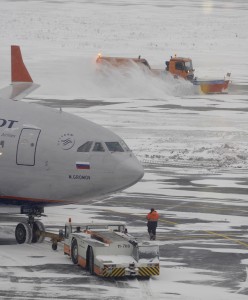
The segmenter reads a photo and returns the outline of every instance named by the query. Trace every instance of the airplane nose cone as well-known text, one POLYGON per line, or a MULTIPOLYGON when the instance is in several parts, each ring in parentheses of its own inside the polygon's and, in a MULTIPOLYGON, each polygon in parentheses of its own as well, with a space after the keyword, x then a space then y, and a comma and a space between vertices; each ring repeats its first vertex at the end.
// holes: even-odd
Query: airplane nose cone
POLYGON ((135 157, 131 157, 131 158, 126 160, 118 165, 117 168, 115 172, 115 181, 118 186, 123 189, 133 185, 137 182, 142 178, 144 174, 144 170, 142 166, 139 162, 135 157))

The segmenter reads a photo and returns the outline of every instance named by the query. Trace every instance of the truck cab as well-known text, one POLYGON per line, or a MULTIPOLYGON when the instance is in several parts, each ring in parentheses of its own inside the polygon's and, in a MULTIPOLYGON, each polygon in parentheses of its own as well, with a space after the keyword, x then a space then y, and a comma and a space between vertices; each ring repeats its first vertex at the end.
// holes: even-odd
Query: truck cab
POLYGON ((190 58, 185 58, 174 56, 175 57, 171 57, 170 61, 166 61, 166 71, 167 71, 174 75, 174 77, 181 77, 187 80, 193 80, 194 78, 194 71, 192 61, 190 58))

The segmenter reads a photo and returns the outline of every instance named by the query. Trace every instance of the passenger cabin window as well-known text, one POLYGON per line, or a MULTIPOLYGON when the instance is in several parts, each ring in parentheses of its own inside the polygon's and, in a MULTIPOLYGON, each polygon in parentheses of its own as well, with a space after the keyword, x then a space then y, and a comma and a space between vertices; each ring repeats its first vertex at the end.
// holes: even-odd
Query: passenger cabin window
POLYGON ((103 146, 102 143, 98 142, 95 142, 93 149, 93 151, 98 152, 104 152, 105 151, 103 146))
POLYGON ((89 141, 87 142, 81 146, 77 149, 77 152, 89 152, 93 143, 92 141, 89 141))
POLYGON ((124 151, 119 142, 107 142, 105 143, 107 147, 110 152, 124 152, 124 151))

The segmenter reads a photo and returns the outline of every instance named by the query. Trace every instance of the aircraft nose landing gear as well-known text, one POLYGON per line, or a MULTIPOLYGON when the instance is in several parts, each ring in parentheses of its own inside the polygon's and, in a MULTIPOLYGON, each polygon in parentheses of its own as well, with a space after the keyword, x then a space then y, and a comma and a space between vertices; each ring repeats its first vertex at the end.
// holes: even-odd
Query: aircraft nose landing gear
POLYGON ((15 235, 17 243, 21 244, 26 243, 31 243, 32 239, 32 231, 31 227, 28 223, 19 223, 16 227, 15 231, 15 235))
POLYGON ((21 214, 27 214, 28 218, 26 222, 25 222, 20 223, 16 226, 15 233, 16 240, 18 244, 29 243, 40 243, 44 241, 44 235, 42 235, 42 232, 46 230, 43 223, 33 218, 38 217, 44 212, 44 208, 42 207, 22 207, 21 210, 21 214))

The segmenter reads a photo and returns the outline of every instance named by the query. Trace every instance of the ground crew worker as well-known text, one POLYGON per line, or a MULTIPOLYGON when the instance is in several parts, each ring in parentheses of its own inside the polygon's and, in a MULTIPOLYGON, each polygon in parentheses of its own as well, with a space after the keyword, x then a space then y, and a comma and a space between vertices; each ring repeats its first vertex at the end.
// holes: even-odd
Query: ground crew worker
POLYGON ((156 230, 159 217, 159 215, 156 210, 153 209, 155 208, 151 208, 150 214, 149 212, 146 217, 147 218, 147 222, 148 232, 150 236, 150 240, 155 240, 156 238, 156 230))

